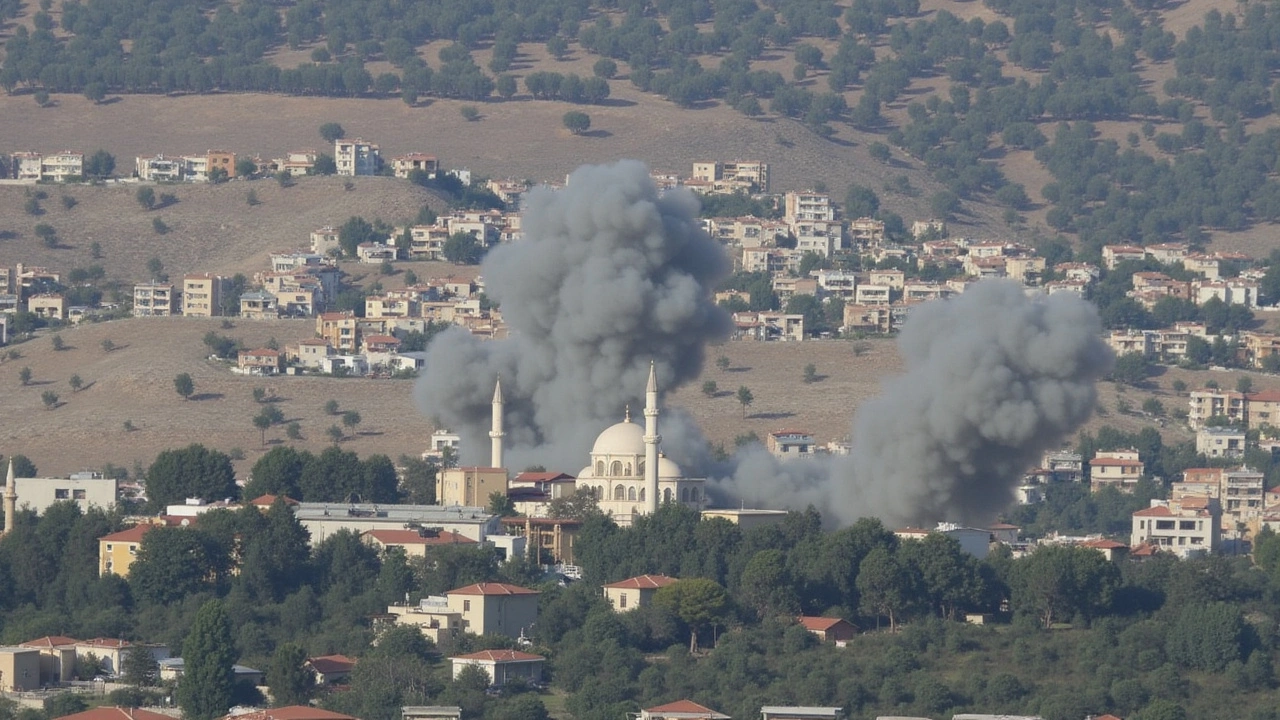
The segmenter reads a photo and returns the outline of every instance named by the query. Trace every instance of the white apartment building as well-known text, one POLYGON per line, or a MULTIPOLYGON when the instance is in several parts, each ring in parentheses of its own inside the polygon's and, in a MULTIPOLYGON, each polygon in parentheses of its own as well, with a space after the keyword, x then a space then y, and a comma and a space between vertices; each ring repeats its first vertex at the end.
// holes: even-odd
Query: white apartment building
POLYGON ((1150 507, 1134 512, 1132 516, 1131 546, 1150 544, 1185 558, 1216 552, 1220 536, 1221 510, 1216 500, 1200 497, 1187 497, 1178 502, 1153 500, 1150 507))
POLYGON ((335 142, 334 157, 338 175, 349 176, 376 175, 380 165, 380 151, 377 145, 369 143, 358 138, 353 140, 339 139, 335 142))

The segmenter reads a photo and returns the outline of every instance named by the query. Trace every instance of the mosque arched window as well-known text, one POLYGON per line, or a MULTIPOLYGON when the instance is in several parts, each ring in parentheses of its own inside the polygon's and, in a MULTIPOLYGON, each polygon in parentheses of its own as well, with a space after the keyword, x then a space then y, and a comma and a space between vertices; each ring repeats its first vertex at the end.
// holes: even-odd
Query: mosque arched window
POLYGON ((679 492, 680 502, 688 502, 688 488, 680 487, 679 492))
POLYGON ((632 474, 632 467, 630 463, 625 464, 625 471, 624 471, 627 476, 631 476, 632 474))
POLYGON ((622 463, 619 461, 613 461, 610 467, 610 476, 622 476, 622 463))
POLYGON ((697 487, 693 487, 689 489, 689 497, 690 501, 697 502, 699 499, 699 492, 697 487))
POLYGON ((636 501, 636 489, 633 487, 628 488, 628 501, 636 501))
POLYGON ((672 500, 672 491, 668 488, 663 490, 663 503, 670 503, 672 500))
POLYGON ((625 489, 623 485, 619 484, 615 486, 613 499, 618 501, 625 500, 625 489))
POLYGON ((637 469, 637 475, 643 475, 645 470, 645 463, 642 459, 638 464, 637 469))
POLYGON ((641 502, 645 501, 646 497, 646 490, 642 487, 639 491, 638 498, 641 502))
POLYGON ((595 473, 597 477, 603 477, 605 474, 605 464, 602 460, 596 462, 596 473, 595 473))

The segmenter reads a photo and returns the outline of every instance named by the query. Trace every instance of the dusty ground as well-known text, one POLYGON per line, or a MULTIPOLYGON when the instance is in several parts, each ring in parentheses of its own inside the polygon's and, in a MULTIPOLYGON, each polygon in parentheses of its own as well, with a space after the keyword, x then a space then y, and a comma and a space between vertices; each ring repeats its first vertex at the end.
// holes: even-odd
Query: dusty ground
MULTIPOLYGON (((342 447, 359 453, 416 454, 424 449, 433 426, 413 405, 409 381, 286 377, 267 380, 233 375, 222 365, 207 361, 201 338, 211 329, 257 347, 273 337, 281 344, 312 335, 312 323, 300 321, 238 321, 232 330, 221 330, 218 320, 174 318, 124 320, 63 330, 67 349, 56 353, 48 336, 17 346, 23 357, 0 363, 0 404, 7 409, 0 427, 0 453, 27 453, 45 474, 61 475, 110 463, 129 468, 150 462, 159 451, 198 442, 227 451, 240 448, 246 459, 236 464, 242 475, 271 444, 285 441, 283 427, 270 430, 266 447, 250 420, 261 408, 251 397, 255 386, 273 390, 288 421, 299 421, 305 439, 294 444, 317 452, 330 444, 325 432, 337 420, 322 411, 330 398, 362 415, 359 434, 342 442, 342 447), (197 400, 183 401, 174 390, 172 378, 183 371, 194 376, 197 400), (40 396, 49 389, 60 395, 60 406, 46 411, 40 396), (24 388, 18 379, 21 367, 32 368, 32 383, 24 388), (86 387, 73 393, 67 382, 74 373, 81 377, 86 387), (101 348, 102 339, 111 339, 118 349, 106 354, 101 348), (125 431, 126 419, 138 429, 125 431)), ((703 377, 666 397, 666 403, 689 410, 712 441, 733 448, 733 438, 752 431, 762 438, 770 431, 793 428, 811 431, 821 443, 847 436, 851 416, 861 402, 875 394, 886 377, 901 371, 901 361, 891 340, 873 340, 865 353, 857 357, 848 342, 763 343, 737 342, 710 349, 703 377), (745 418, 734 394, 739 386, 747 386, 756 397, 745 418), (700 391, 704 379, 716 381, 720 394, 709 399, 700 391), (811 385, 803 382, 803 368, 814 363, 820 379, 811 385), (728 372, 717 369, 712 361, 722 353, 732 361, 728 372)), ((1137 410, 1148 396, 1157 396, 1169 411, 1186 406, 1186 398, 1171 391, 1172 381, 1182 378, 1193 390, 1212 377, 1224 387, 1233 387, 1239 374, 1166 370, 1145 390, 1120 390, 1106 382, 1099 387, 1104 416, 1095 417, 1086 428, 1092 430, 1106 423, 1133 432, 1152 421, 1116 411, 1122 399, 1137 410)), ((1256 389, 1280 389, 1280 378, 1250 372, 1256 389)), ((1162 429, 1168 442, 1192 437, 1172 420, 1162 429)))

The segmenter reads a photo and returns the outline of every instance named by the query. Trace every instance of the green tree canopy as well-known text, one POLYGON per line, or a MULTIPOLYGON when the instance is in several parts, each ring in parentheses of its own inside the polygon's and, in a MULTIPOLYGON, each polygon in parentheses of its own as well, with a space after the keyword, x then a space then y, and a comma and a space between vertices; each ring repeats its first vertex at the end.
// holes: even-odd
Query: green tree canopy
POLYGON ((161 451, 147 471, 145 481, 148 511, 159 512, 167 505, 183 503, 188 497, 212 501, 239 497, 239 491, 230 457, 223 453, 193 443, 184 449, 161 451))
POLYGON ((233 666, 237 656, 231 633, 231 624, 222 602, 218 600, 210 600, 202 606, 183 645, 184 671, 177 688, 177 700, 185 718, 192 720, 212 720, 225 714, 231 706, 235 682, 233 666))

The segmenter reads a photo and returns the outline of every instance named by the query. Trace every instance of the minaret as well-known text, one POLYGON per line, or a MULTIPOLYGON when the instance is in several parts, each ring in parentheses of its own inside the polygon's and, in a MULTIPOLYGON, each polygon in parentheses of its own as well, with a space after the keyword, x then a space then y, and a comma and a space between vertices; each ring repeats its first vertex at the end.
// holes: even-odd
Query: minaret
POLYGON ((504 467, 503 450, 503 399, 501 391, 500 376, 495 385, 495 390, 492 401, 492 409, 491 430, 489 434, 491 441, 491 467, 498 468, 504 467))
POLYGON ((658 433, 658 391, 655 365, 652 360, 646 391, 645 420, 645 433, 643 440, 645 447, 645 470, 644 477, 646 497, 646 512, 653 515, 659 506, 659 470, 658 465, 661 437, 658 433))
POLYGON ((17 497, 16 484, 13 460, 11 456, 8 469, 4 494, 3 499, 3 507, 5 518, 4 532, 0 536, 6 535, 13 531, 16 525, 16 505, 17 497))

